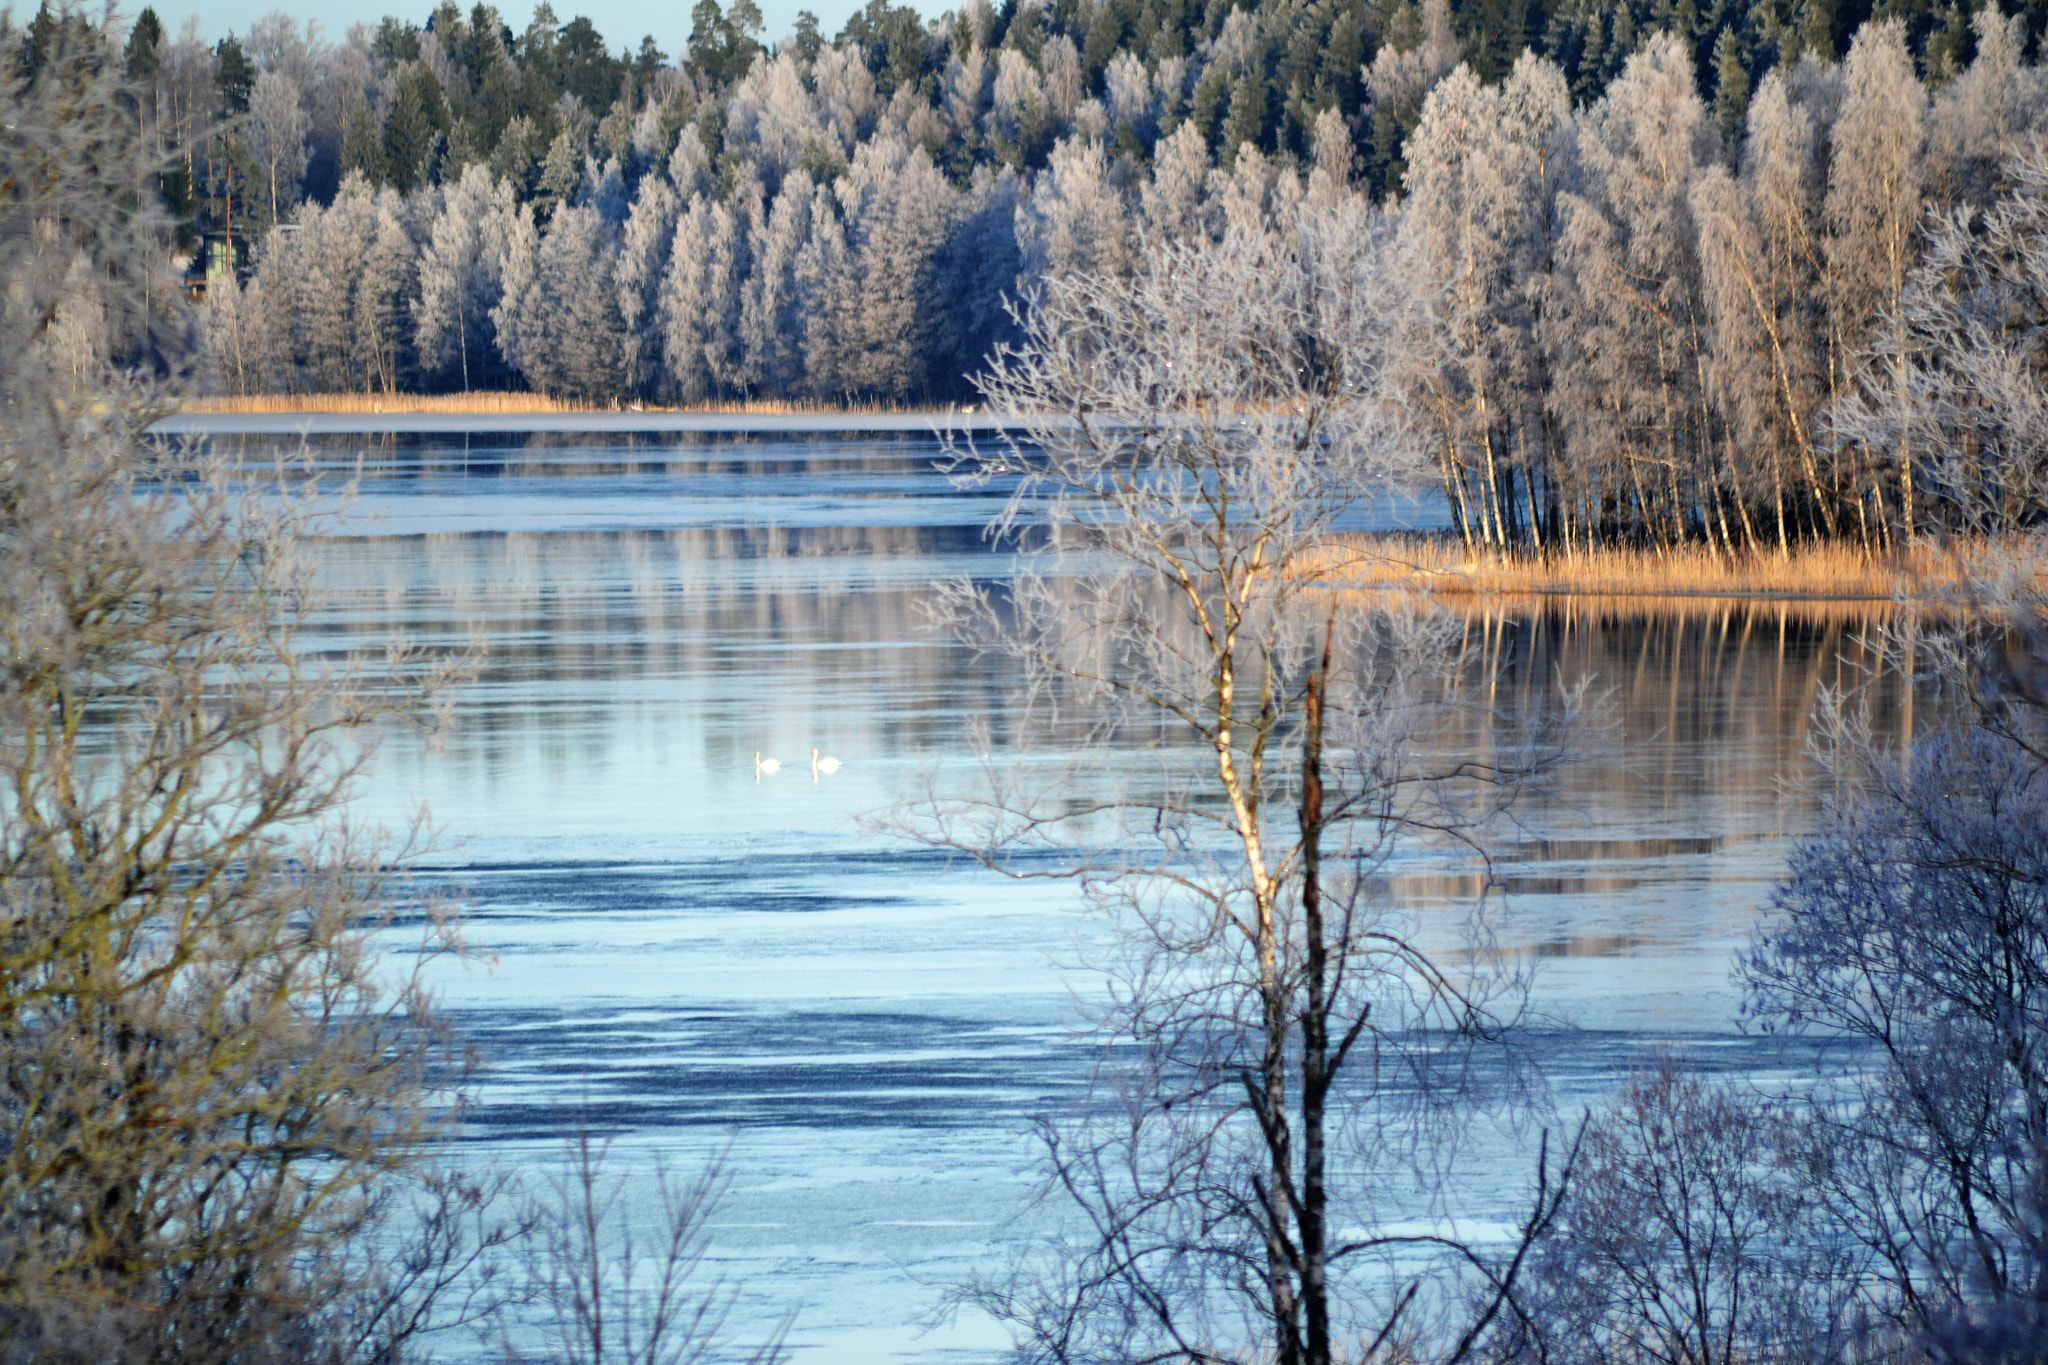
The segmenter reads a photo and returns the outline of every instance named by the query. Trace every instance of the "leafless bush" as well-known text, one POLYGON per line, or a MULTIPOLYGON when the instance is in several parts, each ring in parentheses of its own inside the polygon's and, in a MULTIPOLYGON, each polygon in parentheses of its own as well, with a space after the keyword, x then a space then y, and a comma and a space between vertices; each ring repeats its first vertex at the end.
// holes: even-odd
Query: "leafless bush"
POLYGON ((1839 785, 1816 836, 1799 847, 1769 922, 1739 965, 1753 1011, 1775 1026, 1818 1032, 1852 1045, 1813 1098, 1802 1165, 1815 1206, 1829 1223, 1862 1246, 1883 1289, 1873 1307, 1937 1351, 1987 1322, 2038 1319, 2048 1266, 2048 1031, 2048 779, 2038 758, 1997 726, 1966 721, 1918 740, 1904 757, 1876 743, 1855 716, 1837 719, 1833 774, 1839 785))
MULTIPOLYGON (((568 1140, 563 1166, 528 1204, 521 1256, 529 1306, 537 1306, 548 1365, 690 1365, 732 1354, 725 1328, 736 1303, 733 1290, 703 1272, 710 1245, 709 1227, 729 1182, 722 1157, 711 1160, 693 1180, 678 1180, 657 1163, 651 1179, 605 1175, 608 1146, 583 1129, 568 1140)), ((771 1365, 783 1359, 787 1320, 763 1332, 764 1341, 743 1359, 751 1365, 771 1365)), ((511 1329, 498 1333, 508 1359, 530 1359, 511 1329)))
POLYGON ((1659 1362, 1663 1365, 1725 1365, 1834 1359, 1851 1336, 1853 1264, 1830 1243, 1802 1177, 1800 1135, 1781 1106, 1725 1081, 1703 1078, 1673 1055, 1631 1079, 1615 1105, 1589 1128, 1565 1212, 1535 1259, 1530 1288, 1493 1347, 1503 1359, 1586 1363, 1659 1362))
POLYGON ((311 606, 296 543, 309 527, 309 501, 196 450, 168 447, 141 434, 162 408, 157 391, 117 364, 173 363, 183 316, 168 285, 165 226, 107 32, 54 11, 33 72, 9 62, 0 82, 0 311, 0 643, 0 1220, 0 1356, 41 1362, 386 1361, 480 1285, 477 1257, 492 1247, 485 1189, 435 1166, 464 1059, 438 1026, 419 971, 456 943, 451 915, 401 876, 410 836, 387 837, 351 823, 347 805, 367 737, 452 679, 453 668, 394 649, 377 668, 311 659, 299 640, 311 606), (405 930, 422 946, 408 974, 378 953, 385 935, 405 930), (87 349, 65 342, 65 318, 91 317, 87 349))

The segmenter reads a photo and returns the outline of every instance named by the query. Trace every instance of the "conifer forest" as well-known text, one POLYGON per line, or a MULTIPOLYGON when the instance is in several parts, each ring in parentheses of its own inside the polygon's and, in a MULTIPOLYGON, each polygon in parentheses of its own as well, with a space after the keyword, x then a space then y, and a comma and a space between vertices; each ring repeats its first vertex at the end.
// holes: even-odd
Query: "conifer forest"
MULTIPOLYGON (((1972 401, 1979 352, 2038 367, 2038 338, 2013 315, 2038 307, 2045 163, 2026 154, 2048 107, 2037 51, 2048 9, 1792 4, 1383 4, 974 3, 934 21, 873 2, 829 40, 810 19, 768 44, 754 9, 700 3, 673 57, 651 36, 634 49, 544 9, 518 34, 487 6, 311 38, 280 14, 210 46, 145 12, 117 43, 146 92, 140 116, 178 161, 163 183, 196 255, 213 385, 225 394, 529 390, 604 404, 771 400, 918 404, 969 399, 980 361, 1015 332, 1007 305, 1052 276, 1133 270, 1142 245, 1281 225, 1350 197, 1370 205, 1374 240, 1413 284, 1393 360, 1461 531, 1473 544, 1537 548, 1618 541, 1756 549, 1835 539, 1886 549, 1926 526, 2010 524, 2015 468, 2032 464, 2039 401, 1972 401), (1968 428, 1969 469, 1938 460, 1913 423, 1968 428)), ((31 27, 21 60, 54 37, 31 27)))

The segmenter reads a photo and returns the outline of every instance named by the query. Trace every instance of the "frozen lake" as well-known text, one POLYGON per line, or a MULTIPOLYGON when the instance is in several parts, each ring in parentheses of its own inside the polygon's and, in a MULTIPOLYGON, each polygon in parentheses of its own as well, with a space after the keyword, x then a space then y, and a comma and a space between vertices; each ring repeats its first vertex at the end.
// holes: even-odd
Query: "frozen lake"
MULTIPOLYGON (((933 578, 1005 572, 979 535, 998 494, 958 492, 930 467, 937 443, 915 428, 894 432, 433 432, 313 437, 321 461, 364 474, 350 524, 315 548, 330 607, 323 627, 359 647, 402 632, 428 645, 482 645, 481 671, 433 748, 401 735, 381 748, 365 802, 388 822, 424 803, 442 836, 432 868, 468 888, 470 943, 491 960, 445 976, 444 1005, 489 1064, 466 1142, 489 1165, 536 1163, 579 1120, 617 1136, 622 1161, 689 1169, 730 1140, 734 1188, 717 1227, 716 1259, 759 1323, 794 1309, 796 1359, 807 1362, 994 1361, 1005 1339, 972 1318, 924 1330, 942 1286, 1026 1233, 1010 1221, 1029 1182, 1024 1119, 1074 1095, 1089 1056, 1066 1037, 1073 910, 1057 888, 1019 888, 858 832, 855 817, 886 805, 932 767, 959 760, 967 725, 994 704, 1003 680, 925 630, 919 604, 933 578), (845 766, 814 782, 814 746, 845 766), (757 780, 755 750, 784 766, 757 780)), ((1468 676, 1539 705, 1559 677, 1591 676, 1607 700, 1603 755, 1573 771, 1535 826, 1504 841, 1506 946, 1541 961, 1551 1076, 1561 1106, 1573 1109, 1660 1041, 1746 1068, 1771 1060, 1735 1031, 1726 967, 1812 807, 1801 786, 1807 712, 1817 687, 1859 664, 1856 620, 1772 605, 1650 618, 1594 606, 1475 616, 1467 623, 1468 676)), ((1418 872, 1408 895, 1460 896, 1462 878, 1418 872)), ((260 452, 280 436, 216 437, 260 452)))

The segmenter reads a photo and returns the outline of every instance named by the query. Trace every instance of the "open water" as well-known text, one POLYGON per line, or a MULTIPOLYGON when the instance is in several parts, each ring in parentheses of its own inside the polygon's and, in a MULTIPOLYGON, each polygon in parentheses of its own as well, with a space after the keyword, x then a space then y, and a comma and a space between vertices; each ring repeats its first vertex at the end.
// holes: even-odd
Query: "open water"
MULTIPOLYGON (((734 1186, 716 1224, 716 1268, 743 1291, 737 1337, 794 1312, 791 1344, 801 1362, 995 1361, 1005 1338, 973 1315, 930 1323, 944 1286, 1030 1235, 1027 1118, 1074 1097, 1091 1055, 1070 1036, 1074 908, 1057 889, 1021 888, 858 830, 856 821, 963 756, 968 725, 998 703, 1004 679, 927 629, 919 606, 934 578, 1001 576, 1010 562, 980 537, 1000 491, 960 492, 931 467, 938 443, 922 432, 500 432, 319 435, 310 448, 330 469, 363 473, 347 522, 316 546, 330 644, 366 648, 400 633, 429 647, 481 648, 480 671, 438 736, 386 738, 363 797, 368 813, 396 824, 423 804, 440 834, 430 873, 466 888, 474 963, 440 974, 444 1008, 488 1065, 464 1142, 483 1165, 543 1169, 577 1124, 614 1137, 617 1169, 689 1171, 727 1145, 734 1186), (843 766, 813 780, 813 747, 843 766), (782 766, 758 776, 756 751, 782 766)), ((1527 706, 1550 705, 1559 681, 1588 676, 1603 704, 1596 746, 1529 826, 1503 835, 1503 946, 1539 963, 1540 1034, 1559 1108, 1590 1102, 1659 1046, 1681 1046, 1709 1064, 1767 1074, 1784 1061, 1738 1031, 1727 971, 1794 839, 1814 819, 1804 746, 1816 689, 1862 677, 1864 616, 1819 608, 1706 604, 1687 614, 1647 616, 1623 603, 1473 615, 1464 625, 1465 677, 1527 706)), ((1457 872, 1417 870, 1408 894, 1456 901, 1473 883, 1457 872)), ((218 436, 256 454, 289 437, 218 436)), ((1495 1193, 1508 1200, 1526 1171, 1518 1165, 1495 1193)))

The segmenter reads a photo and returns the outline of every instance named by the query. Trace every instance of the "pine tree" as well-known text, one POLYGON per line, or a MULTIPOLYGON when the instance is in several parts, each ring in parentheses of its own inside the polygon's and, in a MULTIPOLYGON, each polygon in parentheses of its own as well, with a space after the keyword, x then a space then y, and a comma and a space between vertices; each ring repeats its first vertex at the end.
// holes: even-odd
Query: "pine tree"
POLYGON ((756 224, 749 254, 754 264, 742 287, 739 332, 742 355, 742 387, 765 396, 792 396, 801 390, 803 318, 800 308, 799 260, 810 235, 815 188, 806 173, 797 169, 786 178, 770 212, 756 224))
POLYGON ((661 331, 658 320, 661 286, 668 263, 681 202, 673 188, 658 175, 645 178, 624 225, 614 275, 622 340, 621 377, 626 392, 652 396, 661 386, 661 331))
POLYGON ((402 68, 393 81, 391 103, 383 129, 384 165, 387 182, 403 193, 426 181, 434 167, 450 125, 448 109, 438 80, 427 63, 415 61, 402 68))
POLYGON ((161 66, 160 52, 165 36, 161 22, 153 8, 145 6, 138 15, 128 37, 124 53, 126 71, 130 81, 143 86, 152 86, 161 66))
POLYGON ((549 213, 569 199, 583 180, 583 158, 576 148, 571 131, 565 127, 554 138, 549 146, 536 187, 537 201, 542 210, 549 213))
POLYGON ((256 71, 240 41, 231 33, 218 42, 215 50, 216 66, 214 81, 222 111, 231 116, 246 112, 257 76, 256 71))
POLYGON ((344 176, 359 175, 372 185, 386 183, 387 173, 382 130, 366 97, 359 97, 350 113, 341 148, 341 169, 344 176))
POLYGON ((1749 75, 1745 68, 1741 44, 1734 28, 1722 29, 1714 50, 1715 89, 1714 102, 1714 118, 1721 135, 1725 153, 1732 158, 1747 111, 1751 89, 1749 75))

